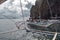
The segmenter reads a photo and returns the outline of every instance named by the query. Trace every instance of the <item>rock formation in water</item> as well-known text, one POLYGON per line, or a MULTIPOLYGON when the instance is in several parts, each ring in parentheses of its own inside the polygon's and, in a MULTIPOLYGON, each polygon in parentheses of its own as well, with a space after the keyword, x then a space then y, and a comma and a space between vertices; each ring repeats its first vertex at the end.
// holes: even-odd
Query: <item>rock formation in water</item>
POLYGON ((30 18, 35 19, 40 19, 38 18, 45 19, 51 19, 51 17, 60 17, 60 0, 36 0, 35 5, 32 5, 30 12, 30 18))
POLYGON ((7 0, 0 0, 0 4, 1 4, 7 0))

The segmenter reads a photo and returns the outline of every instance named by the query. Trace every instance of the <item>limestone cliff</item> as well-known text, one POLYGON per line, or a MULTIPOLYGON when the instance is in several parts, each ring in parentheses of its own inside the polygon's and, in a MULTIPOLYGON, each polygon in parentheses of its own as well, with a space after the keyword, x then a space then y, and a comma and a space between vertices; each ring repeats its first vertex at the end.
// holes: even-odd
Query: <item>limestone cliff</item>
POLYGON ((43 19, 51 19, 51 17, 55 17, 57 14, 57 17, 60 17, 60 0, 36 0, 35 5, 32 5, 30 12, 30 17, 34 19, 39 19, 41 17, 43 19))

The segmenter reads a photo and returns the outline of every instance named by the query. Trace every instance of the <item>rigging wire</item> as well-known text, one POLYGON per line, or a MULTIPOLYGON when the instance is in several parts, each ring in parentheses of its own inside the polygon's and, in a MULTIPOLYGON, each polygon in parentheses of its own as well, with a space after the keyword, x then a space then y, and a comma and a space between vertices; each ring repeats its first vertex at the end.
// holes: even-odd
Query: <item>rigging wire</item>
POLYGON ((53 17, 52 12, 52 10, 48 0, 47 0, 47 4, 48 4, 50 10, 51 18, 53 17))
POLYGON ((25 26, 28 24, 26 23, 23 11, 22 4, 21 0, 20 1, 20 3, 21 11, 24 23, 25 26))
MULTIPOLYGON (((20 0, 20 4, 21 10, 22 15, 25 27, 26 30, 27 24, 27 23, 25 19, 23 11, 22 4, 21 0, 20 0)), ((28 1, 27 0, 27 2, 28 2, 28 1)))
MULTIPOLYGON (((47 4, 48 4, 50 10, 51 18, 53 17, 52 13, 52 9, 51 8, 48 0, 47 0, 47 4)), ((57 28, 55 26, 55 30, 57 33, 57 28)), ((57 20, 57 14, 55 15, 56 17, 57 20)))
MULTIPOLYGON (((41 23, 41 14, 39 10, 39 22, 40 21, 41 23)), ((41 8, 41 5, 44 0, 42 0, 39 6, 39 9, 41 8)))

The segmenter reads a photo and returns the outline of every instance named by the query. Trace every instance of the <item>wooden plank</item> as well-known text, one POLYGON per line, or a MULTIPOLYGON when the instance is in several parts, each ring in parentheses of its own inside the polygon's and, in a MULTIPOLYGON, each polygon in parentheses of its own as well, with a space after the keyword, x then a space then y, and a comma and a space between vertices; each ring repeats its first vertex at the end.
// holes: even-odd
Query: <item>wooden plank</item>
POLYGON ((52 40, 55 40, 57 36, 57 32, 56 32, 52 40))

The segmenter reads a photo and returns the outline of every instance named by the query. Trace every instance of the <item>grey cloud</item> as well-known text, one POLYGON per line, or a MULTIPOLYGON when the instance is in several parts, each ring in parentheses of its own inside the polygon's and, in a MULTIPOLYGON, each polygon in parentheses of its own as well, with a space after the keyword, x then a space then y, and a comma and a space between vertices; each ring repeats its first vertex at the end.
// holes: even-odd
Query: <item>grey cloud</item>
POLYGON ((24 6, 27 7, 29 10, 31 8, 32 4, 28 2, 28 4, 24 6))
MULTIPOLYGON (((8 8, 4 7, 3 9, 0 9, 0 19, 17 19, 22 18, 22 15, 19 15, 22 13, 18 14, 17 10, 11 10, 8 8)), ((29 16, 29 12, 30 14, 29 10, 23 10, 23 14, 25 18, 26 17, 29 16)), ((32 5, 31 3, 27 3, 29 4, 25 5, 26 8, 30 9, 32 5)), ((12 1, 12 0, 8 3, 11 4, 10 6, 14 5, 11 3, 15 0, 12 1)), ((17 7, 18 7, 18 6, 17 5, 17 7)), ((18 9, 18 11, 19 11, 19 10, 18 9)))

